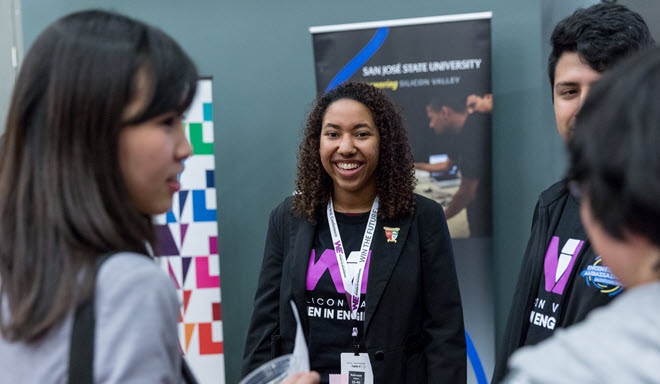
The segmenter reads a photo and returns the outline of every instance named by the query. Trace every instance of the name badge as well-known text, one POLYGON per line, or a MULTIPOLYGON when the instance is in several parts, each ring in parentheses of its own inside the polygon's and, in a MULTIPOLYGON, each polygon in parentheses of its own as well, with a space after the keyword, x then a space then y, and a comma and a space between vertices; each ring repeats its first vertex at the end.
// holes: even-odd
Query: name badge
POLYGON ((347 376, 348 380, 348 384, 373 384, 373 373, 368 354, 366 353, 361 353, 357 356, 353 353, 341 353, 341 374, 347 376))

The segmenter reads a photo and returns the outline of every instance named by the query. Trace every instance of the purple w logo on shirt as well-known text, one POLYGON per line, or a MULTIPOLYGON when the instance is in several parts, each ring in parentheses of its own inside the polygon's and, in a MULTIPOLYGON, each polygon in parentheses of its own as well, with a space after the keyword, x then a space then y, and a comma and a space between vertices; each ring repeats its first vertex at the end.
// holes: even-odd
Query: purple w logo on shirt
MULTIPOLYGON (((326 270, 329 270, 332 279, 338 293, 346 293, 343 284, 336 256, 335 251, 327 248, 316 263, 315 260, 315 250, 312 250, 311 253, 307 275, 306 288, 309 291, 313 291, 326 270)), ((365 295, 366 291, 368 278, 371 251, 369 251, 366 262, 361 287, 361 293, 365 295)))
POLYGON ((576 259, 583 245, 584 241, 569 238, 562 249, 561 255, 559 252, 559 237, 554 236, 551 241, 546 253, 544 262, 545 290, 551 292, 562 295, 573 267, 576 259))

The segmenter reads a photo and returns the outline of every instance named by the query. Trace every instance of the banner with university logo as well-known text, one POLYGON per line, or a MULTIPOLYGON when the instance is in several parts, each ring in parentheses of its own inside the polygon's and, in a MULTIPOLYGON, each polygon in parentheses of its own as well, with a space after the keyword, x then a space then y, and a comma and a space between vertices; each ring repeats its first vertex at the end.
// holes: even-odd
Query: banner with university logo
POLYGON ((179 177, 182 189, 174 195, 172 210, 166 214, 155 217, 158 240, 157 256, 162 268, 171 278, 177 289, 181 304, 179 322, 179 337, 181 348, 190 367, 200 384, 224 384, 223 330, 222 326, 216 206, 214 143, 214 128, 212 118, 212 79, 203 77, 198 83, 197 93, 185 117, 184 126, 186 135, 193 148, 193 155, 184 162, 185 170, 179 177))
MULTIPOLYGON (((492 191, 491 150, 492 93, 491 86, 491 12, 311 27, 314 52, 317 92, 324 93, 347 81, 365 82, 382 89, 401 108, 415 165, 418 182, 415 192, 439 202, 445 209, 452 238, 463 303, 470 365, 468 380, 473 383, 486 383, 494 366, 494 325, 492 282, 492 191)), ((385 228, 388 242, 396 242, 399 228, 385 228)))

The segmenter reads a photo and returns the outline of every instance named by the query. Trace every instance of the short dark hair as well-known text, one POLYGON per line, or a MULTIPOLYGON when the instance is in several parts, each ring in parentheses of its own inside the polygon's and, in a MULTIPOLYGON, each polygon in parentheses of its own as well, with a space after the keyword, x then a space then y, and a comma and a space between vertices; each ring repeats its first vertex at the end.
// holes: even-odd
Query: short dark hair
POLYGON ((328 107, 336 101, 344 99, 356 100, 366 106, 371 112, 380 136, 379 158, 376 173, 376 186, 379 199, 378 217, 388 219, 405 216, 413 212, 415 202, 413 192, 416 180, 414 174, 414 163, 407 140, 407 134, 399 110, 382 91, 368 84, 349 82, 338 86, 329 92, 318 97, 308 117, 298 155, 296 186, 297 193, 294 197, 293 212, 311 222, 316 222, 320 209, 325 207, 331 197, 333 182, 323 167, 320 156, 320 141, 323 118, 328 107))
POLYGON ((552 50, 548 59, 548 72, 551 88, 554 88, 555 72, 558 61, 564 52, 577 52, 582 59, 593 69, 598 72, 603 72, 621 59, 641 49, 655 45, 655 42, 643 18, 637 13, 620 4, 608 3, 600 3, 590 7, 577 9, 572 15, 559 22, 552 33, 551 40, 552 50))
POLYGON ((96 259, 103 254, 126 251, 148 254, 147 243, 154 244, 155 235, 150 217, 140 212, 130 198, 120 169, 118 151, 120 131, 127 125, 139 123, 168 112, 182 112, 189 106, 195 93, 198 75, 193 63, 174 40, 160 30, 133 19, 111 12, 93 10, 71 14, 56 21, 40 34, 26 56, 15 84, 0 150, 0 296, 8 306, 0 305, 0 331, 7 340, 34 341, 45 335, 77 302, 86 298, 91 290, 96 259), (146 104, 130 121, 124 121, 124 111, 137 97, 138 93, 147 95, 146 104))
POLYGON ((660 152, 657 147, 660 142, 660 48, 653 49, 629 60, 609 72, 593 86, 577 117, 575 133, 569 143, 571 162, 568 178, 576 181, 589 198, 589 203, 594 217, 611 236, 622 239, 627 231, 643 236, 655 245, 660 247, 660 152))
POLYGON ((462 93, 450 92, 446 92, 431 99, 428 105, 434 112, 440 112, 443 106, 449 107, 451 109, 455 112, 462 113, 466 111, 467 107, 467 95, 462 93))

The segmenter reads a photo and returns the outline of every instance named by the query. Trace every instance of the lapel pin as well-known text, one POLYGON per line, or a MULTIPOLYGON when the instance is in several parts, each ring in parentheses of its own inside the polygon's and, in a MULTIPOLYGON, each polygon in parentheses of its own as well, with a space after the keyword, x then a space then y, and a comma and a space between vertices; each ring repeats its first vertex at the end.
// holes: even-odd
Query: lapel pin
POLYGON ((383 227, 387 238, 387 242, 392 242, 396 243, 396 239, 397 239, 400 228, 396 227, 397 228, 387 227, 383 227))

